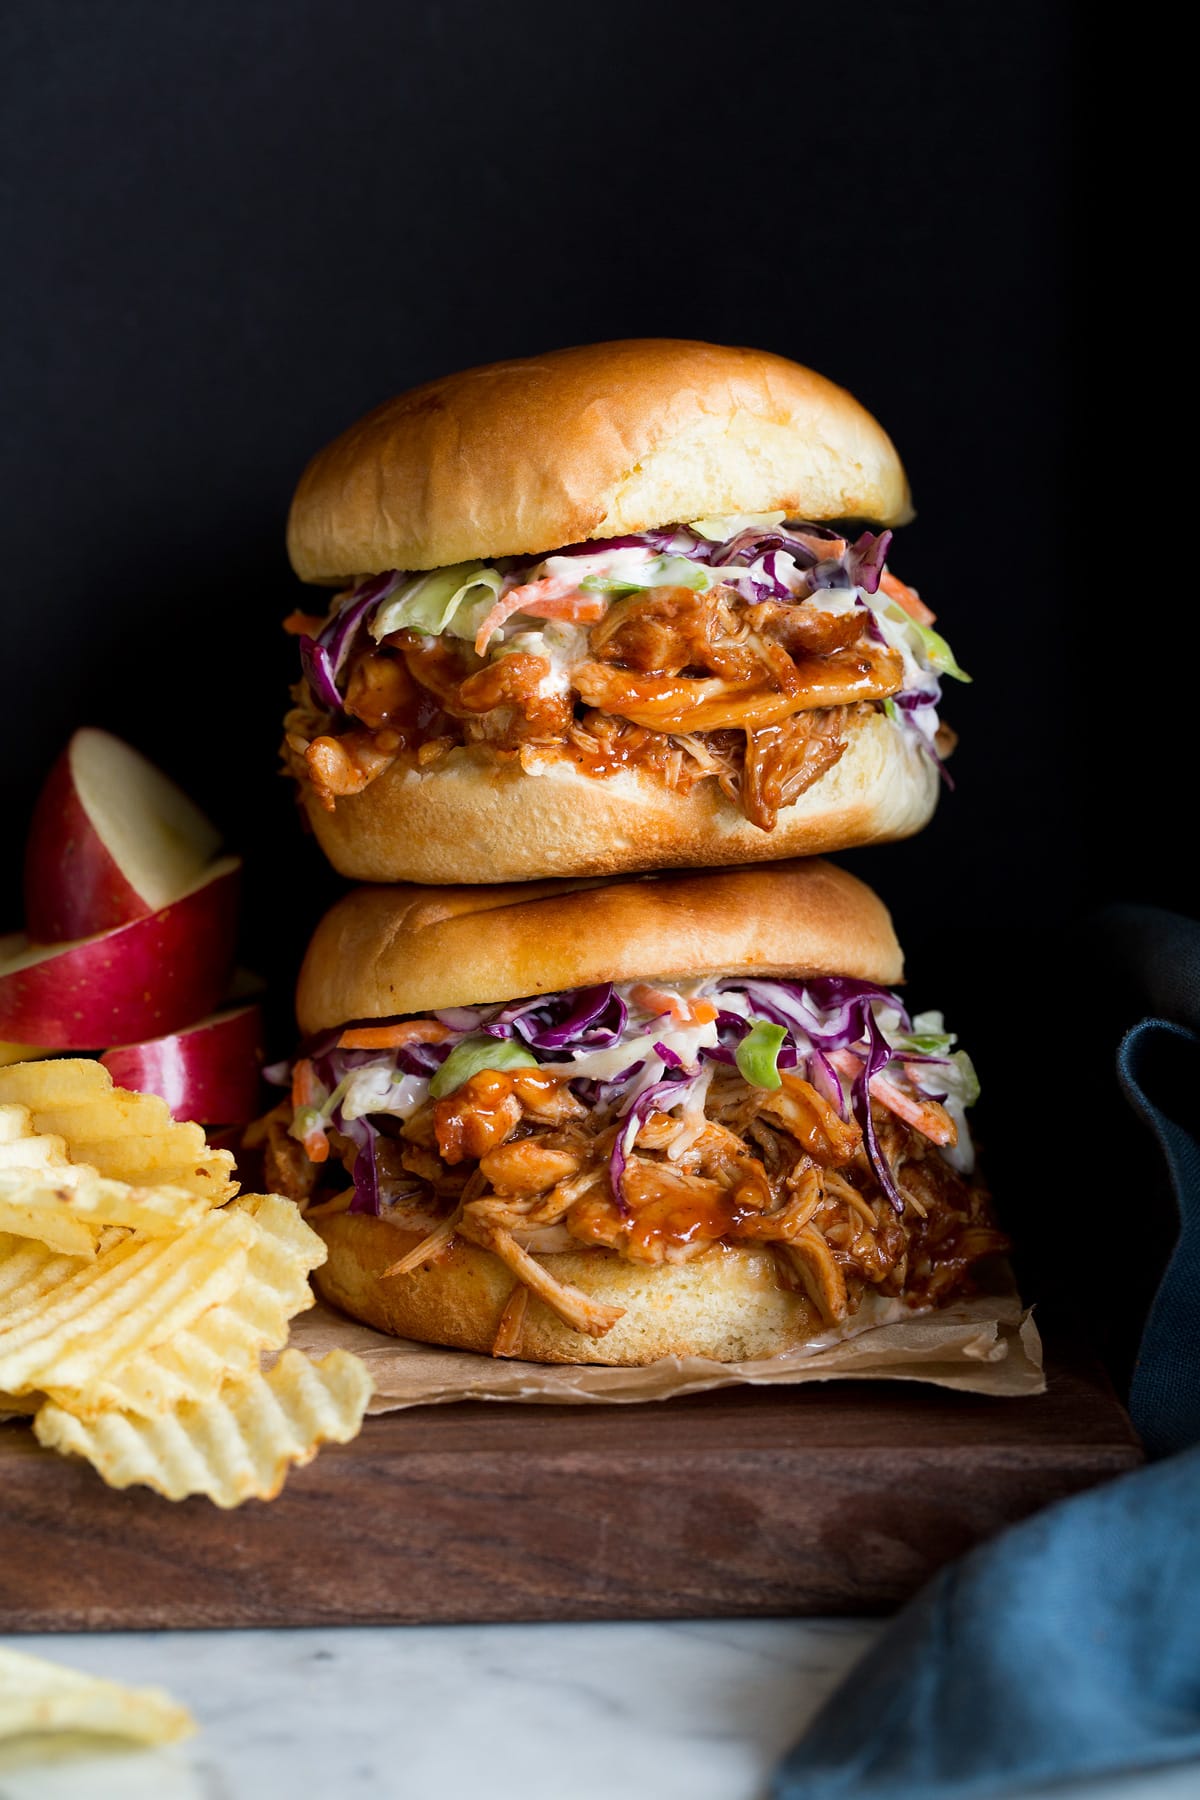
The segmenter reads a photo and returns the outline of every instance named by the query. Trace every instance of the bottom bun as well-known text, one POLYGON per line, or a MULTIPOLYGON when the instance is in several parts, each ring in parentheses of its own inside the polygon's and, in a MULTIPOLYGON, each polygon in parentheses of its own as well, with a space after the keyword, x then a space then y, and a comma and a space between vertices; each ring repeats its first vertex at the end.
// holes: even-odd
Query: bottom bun
MULTIPOLYGON (((683 1264, 642 1265, 601 1248, 543 1255, 537 1258, 554 1277, 598 1301, 625 1308, 624 1314, 601 1339, 570 1329, 536 1296, 528 1297, 516 1359, 534 1362, 639 1366, 666 1356, 696 1356, 727 1362, 773 1357, 802 1344, 823 1330, 819 1313, 805 1295, 781 1288, 774 1259, 764 1250, 719 1245, 683 1264)), ((490 1252, 456 1238, 437 1260, 408 1274, 385 1278, 384 1271, 421 1242, 421 1235, 368 1215, 341 1213, 311 1220, 328 1247, 328 1260, 313 1276, 321 1296, 361 1321, 393 1335, 490 1354, 505 1306, 517 1284, 509 1269, 490 1252)))
POLYGON ((494 883, 562 876, 598 876, 682 866, 711 867, 811 855, 909 836, 928 823, 937 802, 939 780, 935 764, 913 737, 880 712, 866 712, 847 723, 845 755, 795 801, 783 807, 772 832, 754 826, 709 778, 685 793, 673 792, 654 774, 626 769, 605 777, 588 776, 566 757, 548 753, 535 773, 512 761, 499 763, 486 747, 458 747, 427 771, 418 769, 412 756, 400 756, 360 793, 339 798, 333 811, 325 810, 308 780, 301 778, 301 794, 317 841, 339 874, 361 882, 494 883))

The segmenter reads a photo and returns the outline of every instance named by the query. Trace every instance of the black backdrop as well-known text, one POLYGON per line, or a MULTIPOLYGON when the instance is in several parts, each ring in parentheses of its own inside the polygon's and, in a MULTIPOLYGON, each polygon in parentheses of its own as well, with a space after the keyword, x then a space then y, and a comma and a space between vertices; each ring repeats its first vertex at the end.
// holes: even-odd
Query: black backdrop
POLYGON ((1028 1131, 1027 1067, 1010 1054, 1050 990, 1078 987, 1076 921, 1098 902, 1121 895, 1186 904, 1165 823, 1175 798, 1145 790, 1135 749, 1093 692, 1115 672, 1107 644, 1079 624, 1097 594, 1083 552, 1112 521, 1087 516, 1073 472, 1092 457, 1091 401, 1072 356, 1079 290, 1078 97, 1070 10, 1029 0, 987 6, 863 0, 857 5, 614 4, 602 9, 461 0, 218 0, 172 8, 153 0, 9 0, 0 17, 4 56, 3 607, 5 861, 0 900, 16 924, 20 832, 44 771, 76 722, 100 723, 137 743, 196 795, 248 857, 245 958, 272 980, 277 1039, 286 1036, 288 987, 306 933, 337 886, 301 833, 274 758, 293 652, 277 621, 304 597, 287 568, 281 534, 291 488, 307 455, 372 403, 419 380, 473 362, 606 337, 663 333, 766 346, 808 362, 852 388, 890 429, 908 466, 920 515, 897 544, 893 564, 934 604, 975 686, 952 690, 945 711, 961 732, 954 791, 920 839, 848 859, 884 891, 907 946, 915 1001, 954 1008, 998 1099, 984 1115, 999 1180, 1019 1151, 1010 1106, 1028 1131))

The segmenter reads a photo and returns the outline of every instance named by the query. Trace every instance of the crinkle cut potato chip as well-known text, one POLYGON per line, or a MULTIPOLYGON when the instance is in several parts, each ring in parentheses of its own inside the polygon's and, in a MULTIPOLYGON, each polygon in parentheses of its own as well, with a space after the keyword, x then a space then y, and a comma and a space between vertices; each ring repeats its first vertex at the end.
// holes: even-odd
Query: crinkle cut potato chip
POLYGON ((0 1385, 16 1393, 49 1385, 84 1386, 125 1363, 133 1354, 169 1342, 210 1308, 227 1301, 244 1281, 249 1247, 257 1235, 252 1216, 229 1208, 210 1212, 191 1230, 169 1238, 124 1237, 90 1262, 59 1256, 37 1243, 10 1237, 0 1238, 0 1385))
POLYGON ((51 1169, 72 1167, 64 1140, 58 1136, 37 1133, 29 1108, 15 1103, 0 1104, 0 1169, 8 1167, 51 1169))
POLYGON ((172 1498, 205 1494, 223 1508, 277 1494, 291 1465, 309 1462, 324 1441, 346 1442, 358 1432, 373 1386, 364 1363, 339 1350, 318 1364, 285 1349, 292 1317, 314 1303, 309 1273, 325 1259, 327 1249, 290 1200, 274 1195, 235 1196, 232 1155, 209 1149, 199 1126, 174 1122, 162 1100, 113 1087, 109 1073, 91 1060, 67 1058, 0 1068, 0 1417, 32 1411, 34 1432, 46 1446, 87 1457, 111 1486, 145 1484, 172 1498), (282 1352, 272 1371, 262 1374, 261 1359, 282 1352))
POLYGON ((148 1745, 168 1744, 192 1734, 197 1727, 189 1711, 158 1688, 136 1689, 22 1653, 0 1648, 0 1739, 57 1732, 77 1732, 117 1737, 148 1745))
POLYGON ((85 1422, 54 1403, 43 1406, 34 1420, 34 1432, 43 1445, 88 1459, 110 1486, 148 1485, 171 1500, 202 1493, 221 1508, 231 1508, 250 1498, 271 1499, 280 1491, 290 1466, 310 1462, 322 1442, 348 1442, 359 1430, 374 1385, 364 1363, 346 1351, 334 1350, 317 1364, 295 1349, 284 1353, 270 1372, 227 1384, 216 1398, 201 1404, 184 1404, 168 1414, 150 1420, 113 1412, 85 1422))
POLYGON ((65 1254, 94 1256, 102 1232, 109 1227, 133 1229, 149 1237, 166 1237, 185 1231, 213 1215, 207 1201, 184 1190, 165 1187, 144 1189, 98 1176, 90 1168, 74 1166, 66 1183, 59 1179, 59 1173, 0 1168, 0 1230, 37 1239, 65 1254))
POLYGON ((137 1354, 113 1372, 75 1388, 52 1382, 47 1387, 48 1398, 85 1420, 112 1410, 152 1417, 185 1402, 201 1403, 214 1397, 228 1379, 248 1377, 258 1369, 261 1355, 278 1351, 286 1344, 291 1317, 315 1303, 308 1273, 327 1257, 324 1242, 303 1220, 293 1203, 279 1196, 244 1196, 230 1206, 252 1218, 257 1234, 248 1249, 245 1275, 235 1294, 159 1347, 137 1354))
POLYGON ((59 1254, 91 1260, 97 1252, 98 1234, 87 1218, 73 1213, 70 1204, 72 1190, 68 1183, 54 1179, 49 1185, 45 1171, 12 1170, 0 1165, 0 1233, 33 1239, 59 1254))
POLYGON ((82 1265, 83 1259, 60 1255, 16 1235, 0 1234, 0 1333, 4 1332, 10 1312, 19 1307, 26 1308, 52 1292, 55 1287, 72 1276, 82 1265))
POLYGON ((71 1162, 88 1165, 102 1175, 138 1186, 177 1185, 217 1206, 237 1192, 232 1153, 209 1147, 201 1125, 174 1120, 162 1098, 115 1087, 107 1070, 98 1061, 82 1058, 63 1058, 0 1067, 0 1109, 14 1105, 28 1109, 36 1133, 62 1137, 71 1162))
POLYGON ((14 1103, 0 1104, 0 1231, 36 1237, 61 1253, 88 1257, 95 1254, 96 1236, 86 1221, 71 1217, 64 1203, 67 1189, 78 1180, 82 1171, 68 1159, 65 1141, 60 1136, 38 1134, 28 1107, 14 1103), (53 1190, 55 1204, 47 1207, 45 1198, 36 1216, 25 1195, 31 1177, 34 1183, 53 1190))

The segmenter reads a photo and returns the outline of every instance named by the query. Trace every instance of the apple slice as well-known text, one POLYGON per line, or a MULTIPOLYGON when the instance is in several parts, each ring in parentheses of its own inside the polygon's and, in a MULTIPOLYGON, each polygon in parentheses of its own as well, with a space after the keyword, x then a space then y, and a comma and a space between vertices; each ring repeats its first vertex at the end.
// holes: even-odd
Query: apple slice
POLYGON ((49 773, 36 804, 27 841, 25 861, 26 930, 34 943, 61 942, 89 936, 161 910, 191 889, 220 846, 220 834, 189 798, 137 751, 105 731, 87 728, 76 731, 49 773))
POLYGON ((176 1119, 195 1121, 208 1126, 247 1123, 260 1109, 260 1089, 263 1054, 263 1026, 261 1008, 252 1004, 219 1013, 170 1035, 110 1049, 99 1059, 120 1087, 162 1096, 176 1119))
POLYGON ((190 890, 166 907, 111 930, 64 944, 32 945, 23 933, 0 939, 0 1037, 56 1050, 100 1049, 170 1032, 210 1013, 226 992, 236 947, 240 858, 228 857, 213 865, 190 890))

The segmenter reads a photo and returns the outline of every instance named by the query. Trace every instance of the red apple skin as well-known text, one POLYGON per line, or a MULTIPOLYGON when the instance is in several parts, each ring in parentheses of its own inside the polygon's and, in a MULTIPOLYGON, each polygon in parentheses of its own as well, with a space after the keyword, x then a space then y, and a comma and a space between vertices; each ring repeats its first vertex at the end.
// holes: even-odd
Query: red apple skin
POLYGON ((75 788, 69 744, 53 765, 36 802, 26 845, 24 892, 26 926, 31 942, 54 943, 87 937, 150 915, 153 909, 129 883, 95 829, 75 788))
POLYGON ((37 961, 11 966, 32 948, 23 934, 0 940, 0 1038, 35 1044, 52 1050, 97 1049, 162 1036, 211 1013, 227 990, 236 947, 240 859, 228 858, 217 864, 199 885, 167 907, 109 931, 41 951, 37 961))
POLYGON ((149 915, 187 893, 215 859, 221 838, 209 819, 167 775, 132 746, 102 730, 85 726, 76 731, 52 768, 37 801, 25 851, 26 930, 34 943, 54 943, 87 937, 149 915))
POLYGON ((261 1009, 255 1004, 210 1017, 177 1033, 108 1050, 99 1060, 120 1087, 162 1096, 176 1119, 196 1121, 204 1125, 244 1124, 260 1111, 260 1073, 263 1061, 263 1030, 261 1009))

